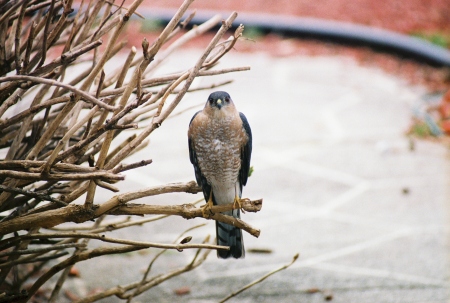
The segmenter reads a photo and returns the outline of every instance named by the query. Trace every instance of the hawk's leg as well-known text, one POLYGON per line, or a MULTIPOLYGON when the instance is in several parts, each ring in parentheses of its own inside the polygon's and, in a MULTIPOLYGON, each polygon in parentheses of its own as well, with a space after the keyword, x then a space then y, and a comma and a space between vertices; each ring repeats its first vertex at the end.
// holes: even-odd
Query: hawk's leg
POLYGON ((210 195, 208 200, 204 206, 201 206, 203 216, 206 217, 213 214, 213 211, 212 213, 211 209, 214 204, 213 205, 212 194, 212 187, 211 190, 210 195), (206 213, 209 212, 209 214, 206 213))

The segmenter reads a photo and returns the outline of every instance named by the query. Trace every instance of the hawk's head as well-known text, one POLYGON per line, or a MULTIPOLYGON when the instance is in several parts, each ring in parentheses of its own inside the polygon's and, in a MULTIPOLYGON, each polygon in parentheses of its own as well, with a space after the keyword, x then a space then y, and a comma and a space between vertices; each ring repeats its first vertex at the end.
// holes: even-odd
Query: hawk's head
POLYGON ((226 108, 231 105, 233 105, 233 102, 230 96, 227 92, 222 91, 218 91, 211 93, 209 97, 206 106, 207 107, 212 107, 210 108, 221 110, 222 108, 226 108))

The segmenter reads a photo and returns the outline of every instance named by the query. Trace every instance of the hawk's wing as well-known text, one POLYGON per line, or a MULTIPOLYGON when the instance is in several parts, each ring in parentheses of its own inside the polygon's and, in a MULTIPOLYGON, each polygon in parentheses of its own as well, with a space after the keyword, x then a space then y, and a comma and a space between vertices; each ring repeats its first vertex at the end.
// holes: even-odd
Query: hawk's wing
POLYGON ((241 150, 241 168, 239 172, 239 178, 241 193, 242 191, 242 186, 246 185, 249 173, 252 148, 252 135, 250 126, 244 114, 243 113, 239 113, 242 123, 244 130, 248 137, 248 140, 241 150))
MULTIPOLYGON (((211 193, 211 185, 209 185, 206 179, 201 172, 192 138, 188 136, 188 140, 189 150, 190 160, 194 167, 195 174, 196 180, 199 186, 202 188, 205 200, 208 201, 210 193, 211 193)), ((190 127, 197 114, 201 112, 202 111, 198 111, 192 118, 189 125, 190 127)))

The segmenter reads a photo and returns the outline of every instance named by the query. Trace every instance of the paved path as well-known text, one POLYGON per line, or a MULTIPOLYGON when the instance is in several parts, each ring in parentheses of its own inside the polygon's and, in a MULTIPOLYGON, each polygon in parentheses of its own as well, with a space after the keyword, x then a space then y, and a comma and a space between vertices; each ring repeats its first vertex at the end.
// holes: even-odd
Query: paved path
MULTIPOLYGON (((246 249, 270 249, 270 254, 247 253, 245 260, 219 260, 212 254, 201 268, 162 284, 139 298, 135 302, 214 302, 264 274, 289 262, 295 253, 300 253, 300 258, 292 267, 273 276, 229 302, 324 302, 324 293, 307 293, 312 289, 324 290, 337 302, 445 302, 449 301, 448 240, 449 195, 447 191, 449 170, 448 150, 440 144, 414 140, 412 145, 404 134, 411 120, 412 109, 421 103, 425 92, 419 88, 409 87, 400 80, 373 69, 362 68, 343 58, 305 57, 271 58, 264 55, 234 53, 225 58, 221 67, 249 65, 253 68, 250 72, 204 79, 203 84, 234 78, 236 82, 223 88, 230 93, 240 111, 246 114, 254 134, 253 173, 243 195, 252 198, 264 198, 263 210, 256 214, 244 214, 243 219, 262 230, 260 239, 244 234, 246 249), (192 293, 182 297, 174 295, 173 290, 187 285, 192 293)), ((128 190, 169 182, 193 180, 194 174, 188 156, 186 131, 190 118, 197 109, 192 109, 174 119, 168 120, 154 135, 148 148, 137 154, 135 159, 153 159, 154 163, 144 168, 128 173, 122 188, 128 190)), ((155 251, 144 254, 135 253, 124 256, 113 256, 108 260, 91 260, 78 265, 82 277, 90 286, 107 288, 136 281, 155 251)), ((205 221, 173 218, 169 226, 162 221, 125 231, 119 231, 111 235, 155 242, 174 239, 187 228, 205 221)), ((164 255, 155 266, 155 274, 187 263, 194 252, 171 252, 164 255)), ((162 198, 144 199, 143 203, 187 203, 201 197, 184 194, 171 194, 162 198)), ((177 71, 200 55, 197 51, 189 51, 172 60, 167 69, 177 71)), ((180 109, 197 104, 200 110, 210 91, 200 91, 185 98, 180 109)), ((207 226, 192 231, 193 242, 199 242, 208 234, 214 234, 214 222, 209 222, 207 226)), ((114 302, 114 298, 103 302, 114 302)))

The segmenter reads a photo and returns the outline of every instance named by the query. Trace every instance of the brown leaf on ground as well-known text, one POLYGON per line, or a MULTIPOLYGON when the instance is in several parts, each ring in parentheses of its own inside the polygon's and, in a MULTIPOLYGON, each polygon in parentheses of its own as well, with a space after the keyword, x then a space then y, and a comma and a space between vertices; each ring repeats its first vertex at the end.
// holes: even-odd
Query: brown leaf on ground
POLYGON ((174 293, 179 296, 190 294, 191 290, 188 286, 184 286, 174 290, 174 293))

